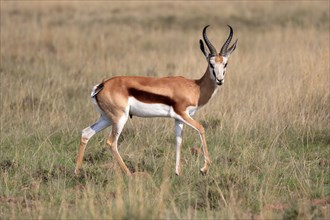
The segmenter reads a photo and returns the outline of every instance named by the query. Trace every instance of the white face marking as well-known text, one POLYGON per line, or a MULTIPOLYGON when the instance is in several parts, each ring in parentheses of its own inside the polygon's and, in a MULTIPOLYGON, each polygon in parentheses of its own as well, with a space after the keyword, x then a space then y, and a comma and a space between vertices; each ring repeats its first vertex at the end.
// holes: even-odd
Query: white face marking
POLYGON ((227 63, 228 59, 227 57, 223 57, 223 61, 222 63, 218 62, 215 61, 215 57, 211 57, 209 62, 210 67, 210 71, 211 75, 214 79, 215 81, 218 85, 222 85, 224 82, 224 77, 226 68, 225 66, 227 63))

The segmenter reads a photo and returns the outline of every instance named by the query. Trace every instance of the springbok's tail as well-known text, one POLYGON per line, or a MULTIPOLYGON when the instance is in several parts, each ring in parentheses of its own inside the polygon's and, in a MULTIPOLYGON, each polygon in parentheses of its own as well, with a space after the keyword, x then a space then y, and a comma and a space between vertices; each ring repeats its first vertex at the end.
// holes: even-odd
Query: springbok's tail
POLYGON ((104 82, 101 83, 96 85, 95 85, 92 90, 91 95, 92 101, 96 108, 97 112, 98 112, 103 116, 105 115, 104 111, 100 108, 98 104, 97 95, 104 87, 104 82))
POLYGON ((91 97, 94 98, 95 98, 95 97, 104 87, 104 82, 101 83, 94 86, 92 92, 91 93, 91 97))

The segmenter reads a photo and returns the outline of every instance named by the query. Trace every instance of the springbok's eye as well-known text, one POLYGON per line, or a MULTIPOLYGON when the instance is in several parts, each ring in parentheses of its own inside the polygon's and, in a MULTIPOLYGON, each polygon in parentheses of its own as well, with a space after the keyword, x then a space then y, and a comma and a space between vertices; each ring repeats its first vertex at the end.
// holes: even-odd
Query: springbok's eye
POLYGON ((226 68, 228 63, 225 63, 224 68, 226 68))

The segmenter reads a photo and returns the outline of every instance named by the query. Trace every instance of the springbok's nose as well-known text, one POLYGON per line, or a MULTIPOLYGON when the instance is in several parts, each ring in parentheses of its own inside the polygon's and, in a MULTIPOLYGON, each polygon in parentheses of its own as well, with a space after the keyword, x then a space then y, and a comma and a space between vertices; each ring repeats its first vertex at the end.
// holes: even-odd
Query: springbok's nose
POLYGON ((222 80, 218 80, 217 84, 220 86, 223 84, 224 80, 225 79, 220 79, 222 80))

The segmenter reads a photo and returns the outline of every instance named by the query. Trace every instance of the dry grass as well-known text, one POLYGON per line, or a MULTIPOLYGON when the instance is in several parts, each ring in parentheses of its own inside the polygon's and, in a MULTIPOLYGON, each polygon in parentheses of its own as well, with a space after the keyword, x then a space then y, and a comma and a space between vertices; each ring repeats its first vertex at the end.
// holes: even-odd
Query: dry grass
POLYGON ((160 3, 126 2, 20 2, 1 1, 1 98, 0 215, 6 218, 253 218, 325 218, 329 215, 330 121, 329 28, 329 2, 204 2, 164 2, 160 3), (134 118, 127 123, 121 141, 120 152, 132 170, 147 172, 129 178, 123 177, 108 151, 104 150, 104 135, 98 135, 91 142, 87 150, 84 164, 85 174, 79 179, 72 175, 81 130, 98 118, 89 100, 90 88, 101 80, 117 75, 147 75, 152 76, 181 75, 191 78, 199 78, 207 66, 198 44, 202 28, 210 23, 209 37, 219 48, 228 34, 227 23, 234 27, 235 37, 239 38, 238 48, 231 57, 225 84, 214 99, 195 116, 206 128, 208 145, 213 162, 209 175, 205 177, 197 175, 203 159, 190 154, 190 149, 199 144, 196 133, 188 128, 184 131, 183 174, 180 178, 174 176, 174 152, 173 121, 166 119, 146 119, 134 118))

